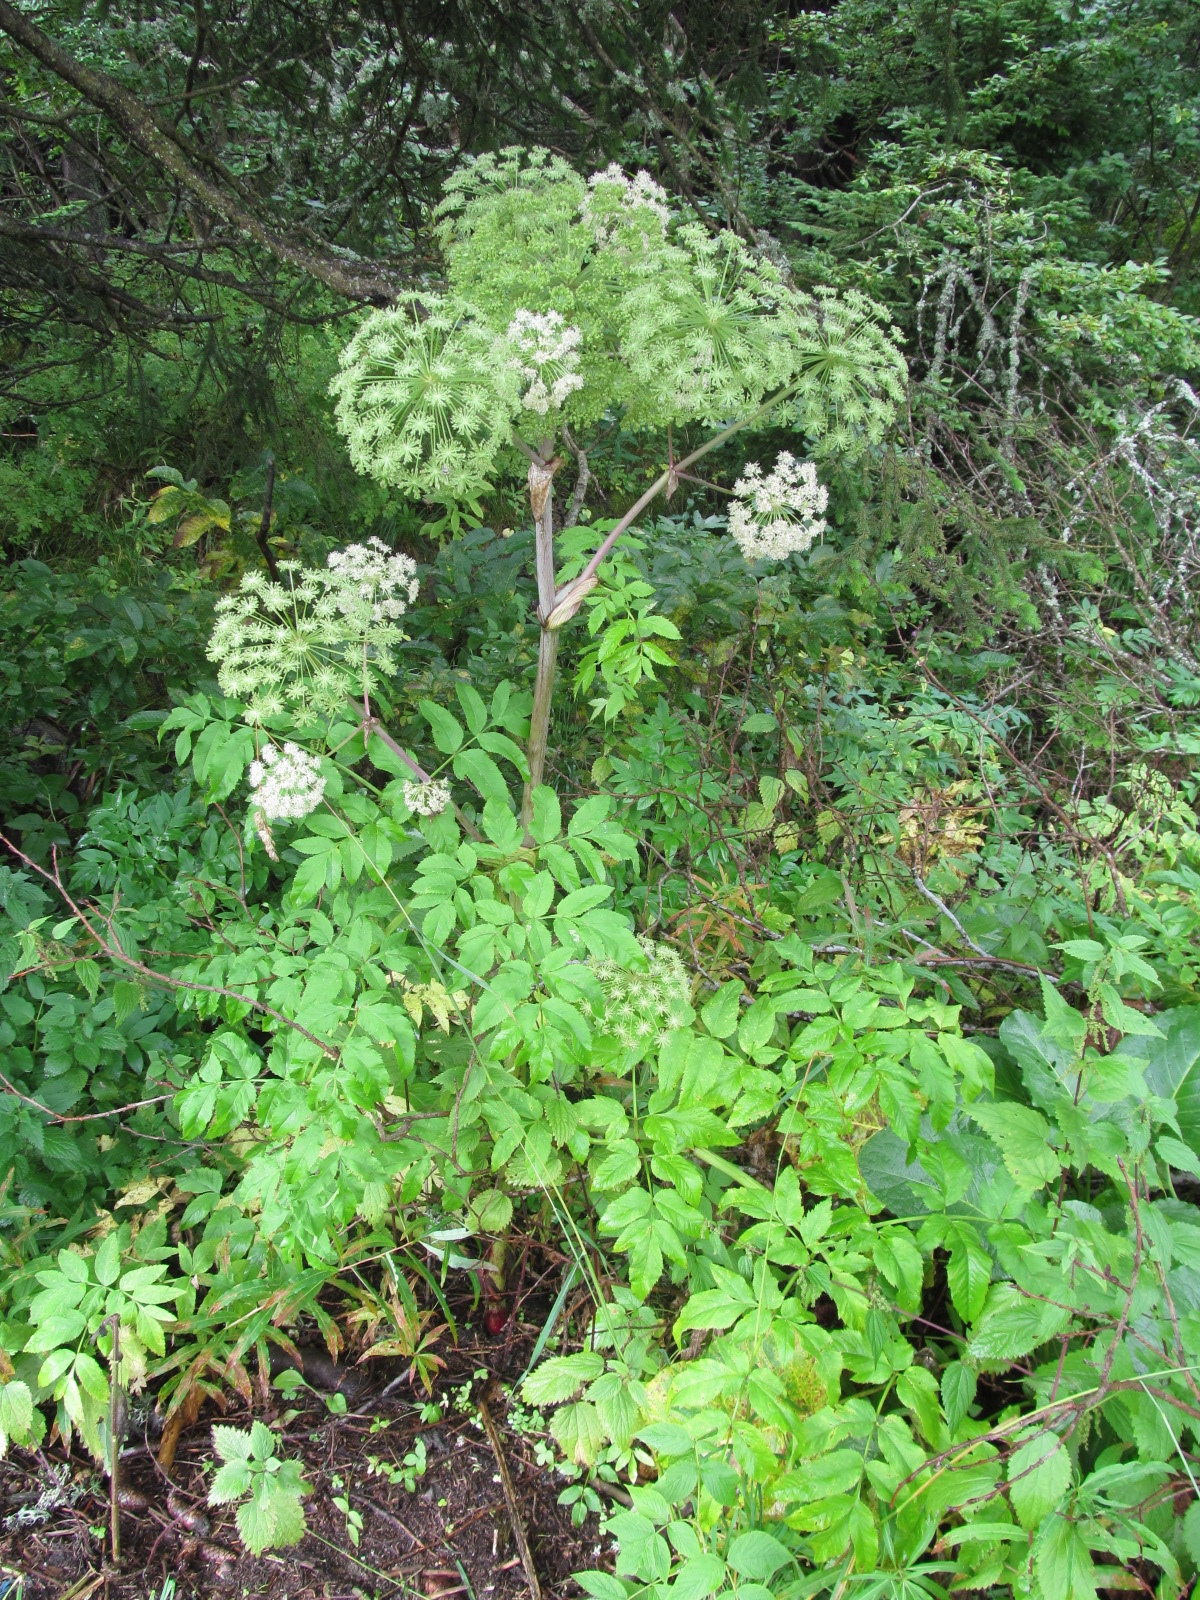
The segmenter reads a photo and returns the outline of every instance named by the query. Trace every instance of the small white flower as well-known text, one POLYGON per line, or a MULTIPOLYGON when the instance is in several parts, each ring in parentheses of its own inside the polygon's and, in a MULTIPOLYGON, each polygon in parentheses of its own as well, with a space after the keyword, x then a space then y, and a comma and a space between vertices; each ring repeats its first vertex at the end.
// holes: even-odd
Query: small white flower
POLYGON ((598 245, 610 244, 623 224, 634 220, 638 215, 654 217, 659 231, 664 235, 670 220, 669 195, 643 168, 630 180, 618 163, 613 162, 603 171, 594 173, 589 180, 589 193, 582 205, 582 215, 595 226, 598 245))
POLYGON ((826 527, 822 514, 828 503, 828 490, 818 482, 815 466, 811 462, 799 463, 787 452, 780 452, 774 470, 765 478, 758 463, 748 463, 743 476, 734 484, 736 497, 729 510, 728 527, 747 561, 783 559, 790 554, 806 551, 826 527))
POLYGON ((393 554, 379 538, 371 538, 366 545, 354 544, 341 551, 331 553, 326 560, 334 603, 340 615, 377 624, 394 620, 405 613, 408 603, 415 599, 418 589, 415 564, 406 556, 393 554))
POLYGON ((403 799, 408 810, 415 815, 432 816, 444 811, 450 802, 450 792, 448 783, 438 780, 422 782, 407 780, 403 787, 403 799))
POLYGON ((551 310, 543 315, 520 308, 514 315, 507 330, 507 342, 514 352, 509 364, 521 377, 526 385, 521 402, 523 407, 541 415, 561 407, 571 393, 582 387, 584 380, 578 371, 579 351, 582 335, 578 327, 566 324, 561 313, 551 310))
POLYGON ((269 822, 273 820, 299 820, 314 811, 323 798, 325 786, 318 759, 291 742, 286 742, 281 751, 272 744, 265 745, 258 760, 250 764, 250 778, 255 826, 268 850, 269 822))

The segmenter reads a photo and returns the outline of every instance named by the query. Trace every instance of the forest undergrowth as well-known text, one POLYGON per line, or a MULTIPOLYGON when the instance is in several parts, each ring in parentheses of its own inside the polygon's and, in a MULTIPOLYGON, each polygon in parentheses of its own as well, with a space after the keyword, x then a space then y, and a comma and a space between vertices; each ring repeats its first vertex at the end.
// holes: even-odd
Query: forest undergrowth
MULTIPOLYGON (((338 1548, 364 1594, 471 1592, 472 1544, 382 1571, 377 1517, 424 1549, 493 1498, 515 1530, 491 1581, 609 1600, 940 1600, 951 1594, 1085 1600, 1116 1590, 1183 1600, 1200 1568, 1200 343, 1194 271, 1200 105, 1195 17, 1168 0, 1092 8, 841 2, 830 9, 583 7, 531 11, 541 73, 503 25, 456 14, 440 46, 394 35, 387 8, 339 13, 323 45, 283 57, 291 21, 248 6, 123 20, 91 7, 0 8, 4 127, 0 679, 0 1448, 38 1490, 10 1495, 7 1595, 35 1582, 17 1538, 86 1490, 112 1502, 72 1580, 121 1583, 120 1514, 146 1513, 151 1480, 175 1499, 152 1549, 202 1551, 214 1518, 245 1560, 338 1548), (374 1419, 344 1460, 338 1418, 374 1419), (515 1499, 495 1418, 519 1460, 515 1499)), ((197 1560, 143 1592, 276 1584, 270 1567, 197 1560)))

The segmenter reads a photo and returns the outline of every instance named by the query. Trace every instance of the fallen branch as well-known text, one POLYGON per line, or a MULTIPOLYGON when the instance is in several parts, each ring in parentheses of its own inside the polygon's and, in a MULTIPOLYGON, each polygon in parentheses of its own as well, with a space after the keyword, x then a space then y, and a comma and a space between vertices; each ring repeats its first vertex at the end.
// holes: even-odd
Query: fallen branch
POLYGON ((491 1380, 478 1397, 479 1412, 496 1460, 511 1526, 533 1600, 541 1600, 541 1589, 526 1536, 519 1505, 503 1451, 501 1440, 487 1400, 487 1392, 491 1385, 491 1380))

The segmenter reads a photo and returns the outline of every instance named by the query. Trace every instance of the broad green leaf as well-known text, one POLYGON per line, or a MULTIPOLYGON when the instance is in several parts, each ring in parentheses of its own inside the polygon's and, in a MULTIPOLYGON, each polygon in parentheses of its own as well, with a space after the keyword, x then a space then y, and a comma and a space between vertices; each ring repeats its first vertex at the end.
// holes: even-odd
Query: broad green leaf
POLYGON ((485 802, 492 801, 506 807, 509 799, 508 788, 497 764, 480 749, 473 747, 460 751, 454 756, 453 767, 456 776, 473 784, 485 802))
POLYGON ((1200 1157, 1189 1146, 1170 1136, 1163 1136, 1156 1141, 1155 1151, 1171 1168, 1188 1173, 1193 1176, 1200 1177, 1200 1157))
POLYGON ((1015 1284, 992 1285, 986 1306, 968 1350, 970 1358, 977 1363, 1009 1362, 1027 1354, 1060 1332, 1069 1320, 1070 1312, 1022 1294, 1015 1284))
POLYGON ((1019 1188, 1031 1194, 1059 1176, 1062 1164, 1049 1142, 1050 1128, 1044 1117, 1032 1108, 1015 1103, 975 1102, 970 1107, 969 1115, 994 1141, 1000 1149, 1009 1171, 1019 1188))
POLYGON ((957 1225, 947 1234, 947 1241, 951 1247, 947 1273, 952 1301, 956 1310, 966 1323, 974 1322, 982 1312, 991 1278, 993 1260, 978 1242, 969 1226, 957 1225))
POLYGON ((677 1570, 670 1589, 671 1600, 701 1600, 721 1588, 726 1576, 726 1564, 716 1556, 702 1553, 689 1559, 677 1570))
POLYGON ((578 1466, 591 1467, 605 1441, 604 1427, 596 1407, 585 1401, 560 1406, 551 1420, 550 1430, 568 1460, 578 1466))
POLYGON ((757 1582, 767 1582, 778 1570, 792 1559, 786 1547, 775 1537, 761 1530, 752 1530, 733 1539, 727 1548, 726 1559, 729 1566, 742 1577, 757 1582))
POLYGON ((678 1424, 662 1422, 652 1424, 638 1431, 637 1437, 646 1443, 657 1455, 669 1458, 673 1457, 691 1455, 694 1449, 694 1442, 687 1430, 678 1424))
POLYGON ((955 1361, 948 1364, 943 1372, 940 1386, 943 1407, 950 1432, 954 1433, 974 1402, 977 1385, 976 1373, 961 1362, 955 1361))
POLYGON ((276 1438, 272 1431, 259 1419, 254 1419, 250 1431, 250 1447, 253 1458, 259 1461, 267 1461, 275 1455, 276 1438))
POLYGON ((742 1016, 737 1029, 738 1044, 749 1054, 761 1049, 768 1044, 774 1031, 775 1025, 776 1006, 770 997, 762 997, 755 1000, 742 1016))
POLYGON ((468 683, 456 683, 455 689, 469 732, 474 736, 482 732, 486 725, 488 718, 487 708, 477 690, 468 683))
POLYGON ((1095 1569, 1087 1542, 1080 1527, 1063 1516, 1054 1516, 1035 1543, 1034 1570, 1040 1586, 1042 1600, 1096 1600, 1095 1569))
POLYGON ((105 1236, 98 1249, 93 1264, 93 1271, 98 1282, 106 1287, 116 1283, 120 1270, 121 1244, 121 1230, 115 1229, 105 1236))
POLYGON ((1166 1036, 1161 1039, 1138 1038, 1122 1041, 1120 1054, 1131 1054, 1143 1061, 1147 1086, 1153 1094, 1175 1101, 1181 1138, 1196 1155, 1200 1157, 1200 1006, 1188 1006, 1160 1013, 1156 1019, 1166 1036))
POLYGON ((522 835, 520 825, 506 802, 491 798, 486 801, 483 811, 483 827, 488 839, 499 849, 506 852, 514 852, 520 847, 522 835))
POLYGON ((597 884, 587 886, 568 894, 561 900, 556 908, 556 917, 565 918, 577 918, 585 915, 610 899, 612 890, 607 886, 597 884))
POLYGON ((593 1600, 629 1600, 629 1589, 621 1580, 612 1574, 596 1570, 591 1570, 573 1573, 574 1579, 593 1600))
POLYGON ((33 1401, 31 1392, 26 1383, 13 1379, 0 1386, 0 1456, 4 1451, 8 1439, 20 1442, 27 1442, 33 1419, 33 1401))
POLYGON ((450 712, 427 699, 423 699, 418 703, 421 714, 430 725, 435 745, 443 754, 452 755, 462 746, 464 735, 462 727, 457 720, 450 712))
POLYGON ((536 1405, 552 1404, 570 1399, 580 1388, 598 1378, 604 1370, 603 1357, 594 1352, 584 1351, 572 1355, 547 1359, 522 1384, 522 1396, 530 1403, 536 1405))
POLYGON ((61 1345, 73 1343, 84 1330, 86 1325, 85 1317, 76 1310, 63 1310, 38 1323, 36 1330, 26 1341, 25 1347, 29 1352, 40 1353, 52 1351, 61 1345))
POLYGON ((488 1189, 475 1194, 472 1198, 469 1215, 473 1229, 479 1232, 493 1234, 503 1234, 508 1227, 513 1215, 512 1200, 500 1190, 488 1189))
POLYGON ((633 1434, 639 1420, 639 1409, 627 1385, 627 1380, 617 1374, 611 1374, 613 1381, 611 1391, 603 1395, 597 1394, 598 1385, 593 1385, 587 1396, 595 1405, 608 1437, 618 1449, 627 1450, 632 1442, 633 1434))
POLYGON ((241 1498, 251 1488, 252 1476, 246 1460, 231 1459, 218 1469, 209 1488, 208 1503, 214 1506, 230 1503, 241 1498))
POLYGON ((527 779, 529 775, 528 763, 525 753, 515 741, 503 734, 491 730, 480 734, 477 739, 479 746, 494 756, 502 756, 513 764, 522 779, 527 779))
MULTIPOLYGON (((789 1479, 804 1484, 806 1497, 815 1500, 848 1493, 856 1489, 861 1479, 864 1467, 862 1450, 833 1450, 804 1463, 789 1479)), ((746 1572, 745 1576, 760 1576, 746 1572)))
POLYGON ((74 1374, 81 1387, 95 1400, 103 1405, 109 1401, 109 1379, 96 1360, 85 1352, 81 1352, 75 1357, 74 1374))
POLYGON ((734 1032, 738 1024, 740 998, 744 987, 740 980, 734 979, 721 986, 701 1009, 701 1019, 711 1035, 718 1038, 726 1038, 734 1032))
POLYGON ((250 1432, 218 1424, 212 1427, 213 1446, 219 1459, 224 1462, 248 1462, 252 1455, 252 1441, 250 1432))
POLYGON ((621 1512, 608 1520, 608 1531, 616 1537, 619 1546, 616 1564, 618 1574, 626 1573, 639 1577, 648 1582, 665 1582, 670 1569, 670 1551, 666 1541, 658 1532, 650 1519, 635 1512, 621 1512))
POLYGON ((540 785, 534 791, 532 797, 532 811, 531 832, 537 844, 543 846, 555 840, 562 832, 561 810, 557 796, 551 787, 540 785))
POLYGON ((1071 1468, 1069 1456, 1055 1434, 1044 1430, 1016 1449, 1009 1458, 1007 1472, 1009 1499, 1018 1518, 1026 1529, 1035 1529, 1049 1513, 1057 1509, 1071 1482, 1071 1468))
POLYGON ((1184 1517, 1182 1527, 1184 1543, 1188 1553, 1194 1563, 1200 1567, 1200 1500, 1193 1500, 1184 1517))
POLYGON ((89 1280, 89 1270, 87 1260, 69 1249, 61 1249, 57 1257, 59 1270, 65 1278, 76 1284, 86 1284, 89 1280))

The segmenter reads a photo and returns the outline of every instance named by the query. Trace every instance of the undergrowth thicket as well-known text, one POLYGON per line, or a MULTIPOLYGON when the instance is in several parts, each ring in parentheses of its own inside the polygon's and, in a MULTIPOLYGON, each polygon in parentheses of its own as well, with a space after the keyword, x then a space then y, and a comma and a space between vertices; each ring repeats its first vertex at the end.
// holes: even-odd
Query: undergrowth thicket
MULTIPOLYGON (((519 1400, 554 1460, 576 1520, 599 1513, 612 1546, 580 1583, 596 1600, 1002 1595, 1091 1600, 1101 1588, 1183 1596, 1200 1566, 1200 828, 1197 814, 1200 344, 1192 274, 1197 113, 1194 28, 1167 2, 1047 16, 977 0, 954 11, 843 0, 827 14, 774 15, 739 91, 701 76, 678 90, 702 127, 703 196, 646 134, 570 161, 525 143, 446 163, 411 294, 356 321, 281 332, 257 378, 275 397, 221 434, 220 385, 191 332, 148 335, 138 381, 161 393, 174 360, 194 371, 191 409, 163 408, 157 435, 115 398, 88 414, 80 325, 57 322, 9 411, 1 677, 0 1445, 61 1441, 110 1462, 114 1389, 152 1392, 172 1443, 227 1387, 261 1407, 272 1360, 312 1328, 342 1360, 389 1361, 429 1392, 465 1304, 510 1312, 530 1258, 562 1263, 519 1400), (907 100, 879 76, 884 53, 904 48, 907 100), (1134 83, 1171 115, 1147 134, 1134 83)), ((218 1430, 214 1503, 231 1502, 250 1549, 301 1539, 307 1486, 262 1422, 218 1430)), ((660 70, 683 58, 667 26, 660 70)))

